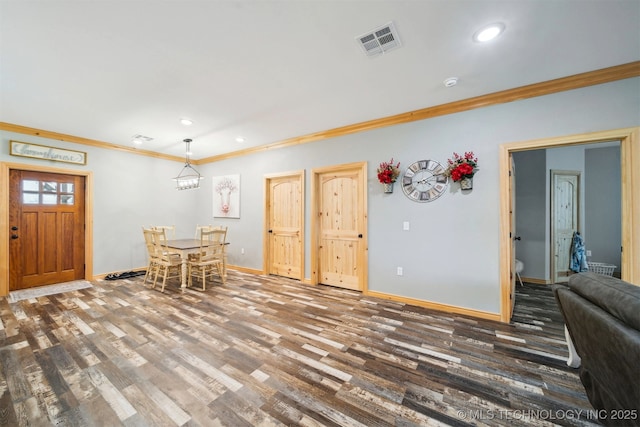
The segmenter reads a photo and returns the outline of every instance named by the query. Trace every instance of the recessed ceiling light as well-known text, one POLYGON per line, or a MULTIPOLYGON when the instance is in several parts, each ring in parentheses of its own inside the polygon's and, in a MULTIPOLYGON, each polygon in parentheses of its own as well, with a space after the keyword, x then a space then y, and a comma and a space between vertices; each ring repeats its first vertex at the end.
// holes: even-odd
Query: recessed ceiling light
POLYGON ((239 136, 240 137, 236 137, 235 140, 236 142, 240 143, 245 142, 245 139, 244 138, 239 136))
POLYGON ((451 77, 444 80, 443 83, 445 87, 451 87, 456 85, 458 81, 458 78, 456 77, 451 77))
POLYGON ((499 36, 505 29, 505 25, 502 23, 495 23, 478 30, 473 36, 473 40, 477 42, 486 42, 491 40, 499 36))
POLYGON ((193 121, 189 119, 184 118, 180 120, 181 124, 186 125, 184 126, 189 126, 193 124, 193 121))

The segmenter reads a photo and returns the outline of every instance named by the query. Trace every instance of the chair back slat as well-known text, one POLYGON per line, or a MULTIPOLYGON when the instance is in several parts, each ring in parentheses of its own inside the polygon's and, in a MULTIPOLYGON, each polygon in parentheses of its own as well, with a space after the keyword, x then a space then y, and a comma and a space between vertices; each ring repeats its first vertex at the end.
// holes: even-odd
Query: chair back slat
POLYGON ((201 231, 206 231, 210 230, 214 228, 211 224, 207 225, 196 225, 196 230, 195 237, 196 239, 200 239, 201 233, 201 231))
POLYGON ((161 225, 159 226, 152 226, 151 228, 155 230, 164 230, 165 234, 165 240, 168 239, 175 239, 176 228, 175 225, 161 225))
POLYGON ((155 248, 154 246, 152 233, 153 231, 152 229, 143 227, 142 229, 145 243, 149 257, 151 257, 151 258, 155 256, 155 248))

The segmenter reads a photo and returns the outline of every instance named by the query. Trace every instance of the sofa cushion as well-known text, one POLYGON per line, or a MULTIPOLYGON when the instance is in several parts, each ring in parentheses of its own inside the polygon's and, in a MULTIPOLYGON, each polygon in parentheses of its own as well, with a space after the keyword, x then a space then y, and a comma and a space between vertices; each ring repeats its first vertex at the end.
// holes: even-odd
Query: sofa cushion
POLYGON ((637 330, 640 330, 640 287, 634 285, 611 276, 602 275, 588 272, 571 275, 568 284, 571 290, 604 310, 624 323, 637 330))

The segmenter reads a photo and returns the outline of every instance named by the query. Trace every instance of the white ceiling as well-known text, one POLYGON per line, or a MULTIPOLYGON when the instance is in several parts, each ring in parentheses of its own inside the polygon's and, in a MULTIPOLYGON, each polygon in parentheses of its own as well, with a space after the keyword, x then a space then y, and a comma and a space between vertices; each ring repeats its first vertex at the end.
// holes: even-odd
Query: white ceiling
POLYGON ((156 0, 120 1, 0 0, 0 121, 131 147, 131 136, 139 134, 155 138, 139 148, 179 156, 184 155, 184 138, 192 138, 193 158, 199 159, 511 88, 640 60, 640 0, 398 0, 162 1, 156 0), (376 58, 366 57, 354 38, 393 20, 403 46, 376 58), (497 39, 484 45, 472 41, 472 34, 482 26, 497 21, 505 23, 506 31, 497 39), (442 80, 454 76, 459 78, 459 85, 446 89, 442 80), (182 117, 195 121, 189 128, 179 124, 182 117), (234 140, 239 136, 246 138, 242 144, 234 140))

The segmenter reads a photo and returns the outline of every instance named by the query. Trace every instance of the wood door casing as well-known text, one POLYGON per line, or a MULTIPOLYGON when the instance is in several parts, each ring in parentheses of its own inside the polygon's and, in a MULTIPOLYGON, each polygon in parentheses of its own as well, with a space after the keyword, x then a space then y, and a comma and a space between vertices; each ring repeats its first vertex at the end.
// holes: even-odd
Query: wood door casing
POLYGON ((515 309, 516 288, 516 267, 515 263, 516 255, 515 241, 516 235, 516 231, 515 227, 516 221, 515 187, 516 188, 515 164, 512 153, 510 156, 509 187, 509 191, 511 195, 510 200, 510 228, 511 246, 510 269, 510 275, 511 283, 509 300, 510 298, 510 318, 513 317, 514 307, 515 309))
POLYGON ((368 252, 366 236, 366 163, 356 163, 314 171, 314 218, 316 222, 313 226, 315 231, 313 264, 314 282, 355 290, 364 291, 366 287, 367 252, 368 252))
POLYGON ((302 280, 304 275, 304 171, 284 174, 266 176, 266 195, 265 199, 266 205, 266 239, 265 261, 267 274, 272 274, 302 280))
POLYGON ((11 229, 9 272, 9 290, 16 290, 85 278, 85 178, 80 176, 25 170, 11 170, 9 174, 9 221, 11 229))

